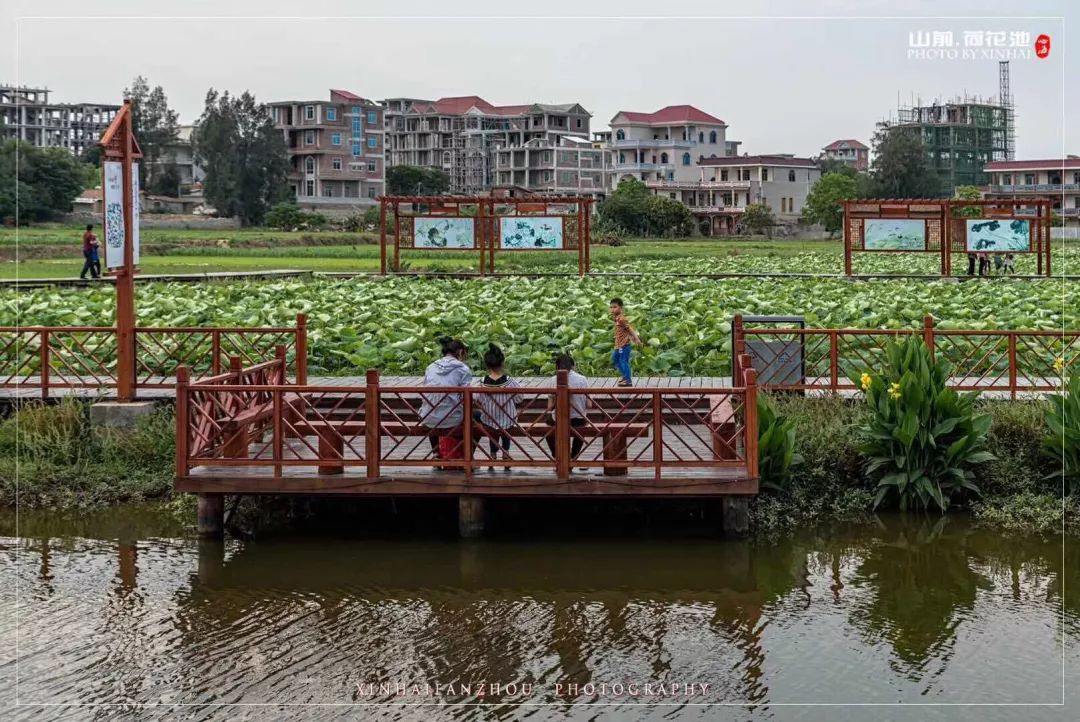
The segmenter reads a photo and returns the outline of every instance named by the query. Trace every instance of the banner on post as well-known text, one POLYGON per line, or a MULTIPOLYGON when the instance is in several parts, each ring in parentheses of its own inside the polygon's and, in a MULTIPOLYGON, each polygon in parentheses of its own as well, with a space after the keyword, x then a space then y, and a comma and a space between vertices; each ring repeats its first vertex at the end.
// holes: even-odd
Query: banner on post
POLYGON ((123 267, 124 262, 124 250, 125 236, 123 206, 123 180, 122 161, 104 161, 103 166, 104 225, 105 265, 109 268, 123 267))
MULTIPOLYGON (((104 216, 105 264, 107 268, 121 268, 124 264, 124 246, 126 239, 124 219, 123 166, 121 161, 104 161, 104 179, 103 183, 105 212, 104 216)), ((140 209, 139 163, 132 163, 132 186, 130 199, 132 214, 132 242, 133 263, 138 266, 140 253, 139 219, 140 209)))
POLYGON ((133 265, 138 266, 140 259, 140 194, 139 163, 132 163, 132 194, 131 198, 132 208, 132 247, 133 265))

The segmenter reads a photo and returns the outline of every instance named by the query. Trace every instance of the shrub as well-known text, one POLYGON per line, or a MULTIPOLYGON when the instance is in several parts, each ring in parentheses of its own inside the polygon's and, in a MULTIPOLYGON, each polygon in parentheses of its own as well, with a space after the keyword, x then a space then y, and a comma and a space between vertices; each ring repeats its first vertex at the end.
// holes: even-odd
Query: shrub
POLYGON ((765 489, 782 490, 786 488, 791 478, 792 468, 803 462, 803 457, 796 453, 796 440, 794 421, 781 414, 777 413, 767 394, 757 394, 758 433, 758 461, 761 484, 765 489))
POLYGON ((303 222, 304 212, 294 203, 283 202, 275 205, 267 212, 264 221, 268 227, 285 230, 289 230, 300 227, 303 222))
POLYGON ((864 373, 857 380, 865 392, 871 415, 860 429, 861 449, 868 458, 866 470, 877 482, 874 508, 894 494, 902 511, 910 507, 928 508, 934 504, 944 513, 953 495, 965 490, 978 493, 971 466, 996 458, 984 449, 991 422, 990 415, 974 413, 976 394, 959 394, 946 386, 952 367, 944 358, 934 361, 921 337, 913 335, 899 343, 891 342, 886 349, 886 368, 879 374, 864 373))
POLYGON ((1049 395, 1050 407, 1045 416, 1045 421, 1050 433, 1043 441, 1043 450, 1045 455, 1057 464, 1057 468, 1046 477, 1062 480, 1070 494, 1080 493, 1080 374, 1073 374, 1068 380, 1064 393, 1049 395))
POLYGON ((319 213, 307 213, 300 209, 295 203, 285 202, 274 205, 267 213, 264 220, 266 226, 281 230, 314 229, 319 229, 325 226, 328 222, 326 217, 319 213))

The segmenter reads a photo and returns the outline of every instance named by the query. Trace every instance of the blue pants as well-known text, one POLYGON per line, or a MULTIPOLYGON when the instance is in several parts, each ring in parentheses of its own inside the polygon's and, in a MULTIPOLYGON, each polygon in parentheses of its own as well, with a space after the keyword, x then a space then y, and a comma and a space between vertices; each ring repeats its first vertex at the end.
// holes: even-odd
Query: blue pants
POLYGON ((616 348, 612 354, 612 360, 613 364, 625 381, 631 382, 631 373, 630 358, 632 346, 628 344, 620 348, 616 348))

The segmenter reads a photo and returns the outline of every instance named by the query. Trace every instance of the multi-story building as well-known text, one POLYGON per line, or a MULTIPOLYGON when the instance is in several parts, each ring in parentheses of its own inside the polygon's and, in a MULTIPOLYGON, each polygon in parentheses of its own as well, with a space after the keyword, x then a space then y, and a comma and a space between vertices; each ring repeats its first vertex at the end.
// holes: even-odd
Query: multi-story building
POLYGON ((841 139, 833 142, 824 147, 822 156, 825 160, 838 161, 848 165, 858 171, 867 171, 869 166, 869 148, 858 140, 850 139, 841 139))
POLYGON ((719 156, 698 158, 693 165, 693 177, 686 173, 682 179, 646 180, 645 184, 654 195, 666 195, 685 204, 699 221, 708 221, 708 232, 712 234, 729 233, 735 230, 747 206, 754 203, 764 203, 770 207, 779 223, 791 226, 799 220, 809 190, 822 174, 814 159, 779 154, 769 155, 723 157, 719 156))
POLYGON ((434 101, 411 98, 393 98, 382 101, 386 114, 386 130, 389 164, 435 168, 448 173, 452 193, 471 194, 484 192, 497 185, 496 166, 498 149, 522 147, 534 140, 560 147, 564 137, 579 137, 588 141, 590 114, 577 103, 556 105, 535 103, 528 105, 496 106, 477 96, 444 97, 434 101))
POLYGON ((193 125, 183 125, 178 127, 178 133, 176 139, 164 147, 156 165, 161 167, 176 166, 179 182, 180 187, 189 187, 196 183, 201 183, 205 178, 205 171, 195 159, 192 141, 193 125))
POLYGON ((965 98, 913 107, 900 107, 897 121, 880 123, 880 127, 888 133, 900 132, 908 133, 919 139, 923 145, 928 163, 941 179, 940 196, 947 197, 954 195, 956 187, 962 185, 982 186, 988 182, 984 169, 991 162, 1007 160, 1012 134, 1012 107, 994 100, 965 98))
POLYGON ((610 121, 612 135, 609 142, 613 158, 612 185, 616 186, 621 179, 628 176, 644 181, 699 181, 696 159, 704 155, 729 156, 737 154, 739 142, 726 140, 727 123, 690 105, 673 105, 651 113, 620 111, 610 121))
POLYGON ((347 91, 331 89, 329 101, 281 101, 268 104, 274 123, 284 134, 291 165, 289 183, 299 206, 331 213, 348 213, 361 206, 373 205, 385 188, 385 142, 383 108, 377 103, 347 91))
POLYGON ((497 148, 496 153, 496 185, 501 186, 514 186, 533 193, 560 195, 589 195, 599 199, 605 195, 609 186, 610 166, 610 154, 606 149, 595 147, 591 141, 573 136, 562 136, 558 143, 548 139, 533 139, 518 147, 497 148))
POLYGON ((1051 200, 1053 212, 1062 217, 1066 226, 1080 226, 1080 156, 1070 155, 1062 159, 998 161, 987 164, 984 169, 989 179, 989 185, 985 188, 984 197, 988 199, 1004 198, 1011 199, 1020 199, 1028 197, 1047 198, 1051 200))
POLYGON ((94 147, 119 110, 120 106, 92 103, 50 103, 48 89, 22 86, 0 86, 0 139, 16 139, 41 147, 58 147, 67 149, 75 155, 80 155, 90 147, 94 147))

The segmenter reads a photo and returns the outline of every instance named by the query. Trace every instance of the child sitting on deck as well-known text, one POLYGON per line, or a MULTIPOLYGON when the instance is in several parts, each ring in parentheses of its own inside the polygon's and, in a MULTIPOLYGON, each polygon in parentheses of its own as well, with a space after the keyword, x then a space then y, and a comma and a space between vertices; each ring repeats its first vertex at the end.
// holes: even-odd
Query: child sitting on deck
MULTIPOLYGON (((569 397, 569 422, 571 429, 587 425, 587 409, 591 402, 587 395, 570 392, 569 397)), ((568 385, 569 389, 580 388, 588 388, 589 383, 586 377, 576 371, 576 365, 574 360, 569 354, 563 353, 555 357, 555 366, 557 371, 565 369, 568 373, 568 385)), ((576 459, 580 454, 584 444, 583 439, 571 430, 571 458, 576 459)), ((556 455, 556 439, 554 435, 548 435, 547 442, 553 459, 556 455)), ((555 412, 555 399, 553 396, 548 403, 549 412, 555 412)), ((552 413, 549 419, 551 425, 556 425, 555 415, 552 413)), ((549 385, 554 387, 557 383, 557 378, 549 380, 549 385)))
MULTIPOLYGON (((443 437, 461 437, 460 430, 463 420, 463 399, 461 393, 424 393, 419 413, 421 426, 427 427, 429 440, 434 458, 443 458, 439 446, 439 439, 443 437)), ((459 340, 443 336, 440 340, 442 357, 429 365, 426 370, 423 385, 433 387, 465 387, 470 385, 472 380, 472 372, 464 362, 468 351, 464 343, 459 340)))
MULTIPOLYGON (((505 461, 510 459, 511 436, 508 431, 516 425, 517 413, 517 393, 474 393, 477 408, 473 413, 474 419, 485 428, 489 436, 489 447, 491 460, 499 459, 499 447, 503 450, 501 458, 505 461)), ((516 380, 507 376, 504 371, 505 356, 502 350, 495 344, 490 344, 483 358, 487 373, 480 381, 480 385, 485 388, 499 388, 516 389, 521 387, 516 380)), ((494 467, 489 467, 489 471, 494 471, 494 467)), ((503 467, 507 472, 510 467, 503 467)))

